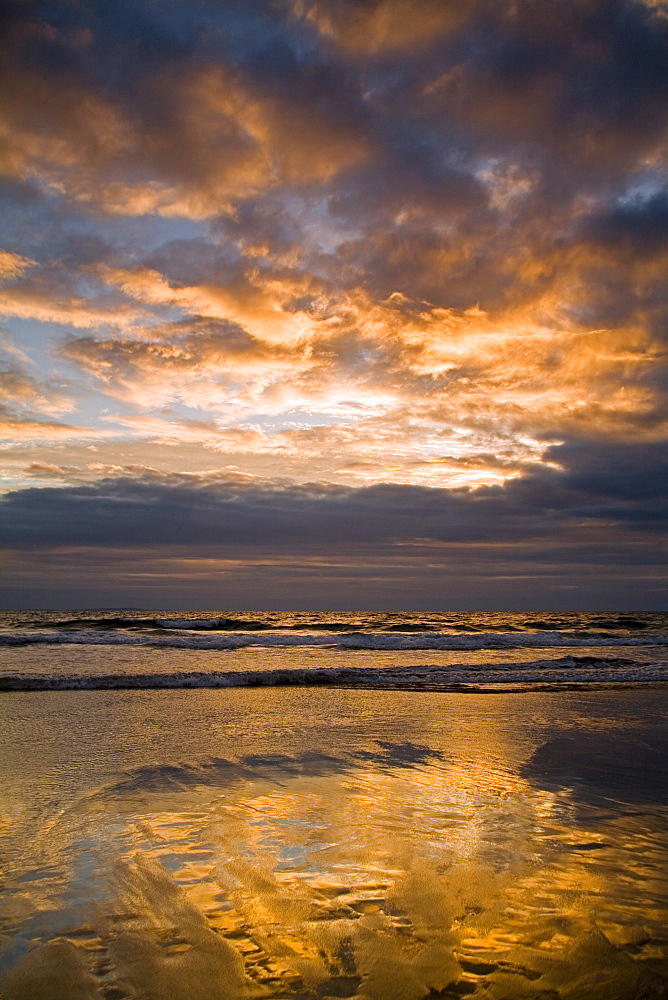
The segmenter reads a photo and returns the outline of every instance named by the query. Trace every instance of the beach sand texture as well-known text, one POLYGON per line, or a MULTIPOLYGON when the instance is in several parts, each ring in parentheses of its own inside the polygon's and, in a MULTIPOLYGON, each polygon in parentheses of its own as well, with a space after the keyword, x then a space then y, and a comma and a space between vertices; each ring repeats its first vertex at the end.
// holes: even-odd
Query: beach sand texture
POLYGON ((5 1000, 145 1000, 225 1000, 244 997, 363 998, 370 1000, 562 998, 604 1000, 666 997, 668 989, 667 692, 656 687, 596 691, 496 694, 290 689, 16 692, 2 694, 2 816, 4 848, 1 997, 5 1000))

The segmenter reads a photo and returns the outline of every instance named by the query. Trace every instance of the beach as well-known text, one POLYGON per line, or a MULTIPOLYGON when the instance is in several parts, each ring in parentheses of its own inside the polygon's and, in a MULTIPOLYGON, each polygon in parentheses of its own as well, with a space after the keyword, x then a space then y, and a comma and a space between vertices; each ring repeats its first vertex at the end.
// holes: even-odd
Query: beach
POLYGON ((668 674, 667 531, 668 0, 169 0, 9 0, 0 18, 0 1000, 668 1000, 668 674))
POLYGON ((2 1000, 22 998, 196 1000, 246 997, 471 998, 660 998, 668 990, 667 690, 656 684, 562 691, 446 692, 299 687, 200 689, 17 691, 1 693, 3 838, 2 963, 2 1000))

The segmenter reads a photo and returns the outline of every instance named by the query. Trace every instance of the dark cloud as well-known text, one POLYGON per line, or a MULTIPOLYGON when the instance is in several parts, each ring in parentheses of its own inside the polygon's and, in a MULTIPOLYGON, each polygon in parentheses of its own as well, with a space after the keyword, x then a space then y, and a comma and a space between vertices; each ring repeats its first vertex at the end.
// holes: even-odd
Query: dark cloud
POLYGON ((563 464, 565 468, 563 478, 567 487, 591 497, 633 502, 654 499, 665 501, 665 485, 668 480, 668 455, 663 442, 646 444, 613 443, 580 441, 575 440, 548 450, 547 458, 563 464))
POLYGON ((50 379, 13 354, 2 373, 4 434, 78 435, 94 410, 102 438, 113 425, 119 452, 92 471, 89 454, 58 463, 38 447, 20 460, 28 470, 61 469, 62 489, 15 491, 0 503, 8 546, 164 546, 166 537, 194 547, 357 547, 518 546, 534 568, 552 545, 562 544, 561 560, 633 561, 633 538, 658 537, 664 509, 666 403, 665 354, 668 209, 664 172, 668 119, 668 21, 662 6, 639 0, 453 0, 293 0, 150 2, 37 0, 3 4, 0 66, 2 243, 0 313, 34 347, 42 337, 39 371, 60 366, 50 379), (155 464, 175 472, 162 480, 137 469, 122 479, 124 436, 179 457, 155 464), (187 478, 179 469, 206 468, 204 450, 273 481, 187 478), (59 422, 75 397, 82 408, 69 426, 59 422), (472 492, 408 484, 475 485, 472 492), (321 475, 325 483, 306 488, 294 482, 321 475))
POLYGON ((131 478, 109 479, 87 486, 20 490, 0 501, 0 540, 11 586, 0 598, 6 606, 113 606, 115 593, 137 607, 321 608, 546 609, 661 608, 664 602, 666 503, 656 487, 640 497, 612 475, 611 462, 602 461, 608 477, 540 471, 504 487, 470 492, 388 485, 356 490, 324 484, 300 486, 220 476, 148 474, 137 468, 131 478))
POLYGON ((589 220, 585 228, 585 235, 598 245, 606 247, 613 246, 628 254, 637 254, 643 256, 649 256, 668 252, 668 192, 662 191, 647 198, 638 197, 627 203, 615 206, 606 213, 589 220))
POLYGON ((609 170, 626 169, 642 148, 653 148, 665 127, 668 31, 664 20, 642 4, 601 0, 592 4, 578 3, 563 5, 558 11, 547 0, 516 5, 494 5, 494 10, 462 42, 461 58, 434 83, 434 100, 474 128, 488 149, 501 142, 506 154, 508 141, 531 158, 551 156, 577 170, 579 181, 595 182, 592 170, 604 171, 603 181, 609 181, 609 170))
MULTIPOLYGON (((128 180, 181 178, 202 186, 214 182, 223 168, 233 184, 235 163, 267 184, 266 164, 257 162, 258 146, 268 141, 270 154, 295 179, 327 180, 331 176, 318 161, 318 146, 344 166, 352 162, 342 143, 371 157, 396 187, 403 172, 407 190, 433 187, 432 199, 458 187, 448 182, 443 162, 461 166, 501 145, 504 158, 514 143, 516 155, 535 165, 537 155, 598 168, 614 163, 623 168, 655 146, 665 125, 668 40, 665 19, 644 4, 612 0, 569 4, 558 11, 546 0, 520 4, 445 4, 385 0, 375 3, 132 5, 113 3, 72 6, 57 3, 11 4, 6 40, 6 107, 38 134, 60 134, 60 143, 78 142, 78 156, 91 170, 128 169, 128 180), (261 137, 237 101, 263 107, 261 137), (200 108, 207 84, 214 101, 200 108)), ((376 187, 361 181, 374 197, 376 187)))
POLYGON ((523 477, 500 487, 456 491, 403 485, 378 485, 360 489, 318 483, 300 486, 226 477, 204 477, 137 473, 133 478, 107 479, 92 485, 24 490, 6 495, 0 504, 3 544, 24 547, 56 545, 165 546, 167 538, 180 545, 292 547, 415 542, 456 543, 544 541, 590 544, 590 533, 600 525, 622 536, 625 528, 659 532, 665 526, 668 510, 665 500, 666 457, 656 446, 616 448, 578 442, 550 450, 550 458, 568 465, 563 472, 538 466, 523 477))

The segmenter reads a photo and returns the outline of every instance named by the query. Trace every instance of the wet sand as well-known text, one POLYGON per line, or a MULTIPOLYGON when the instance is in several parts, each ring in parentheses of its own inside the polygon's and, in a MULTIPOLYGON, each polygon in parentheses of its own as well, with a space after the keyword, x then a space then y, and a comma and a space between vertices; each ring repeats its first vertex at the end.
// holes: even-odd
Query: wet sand
POLYGON ((304 689, 10 693, 1 696, 3 876, 0 993, 4 1000, 149 997, 155 1000, 216 1000, 241 997, 476 998, 665 998, 668 988, 668 803, 668 691, 626 688, 621 690, 509 694, 452 694, 304 689))

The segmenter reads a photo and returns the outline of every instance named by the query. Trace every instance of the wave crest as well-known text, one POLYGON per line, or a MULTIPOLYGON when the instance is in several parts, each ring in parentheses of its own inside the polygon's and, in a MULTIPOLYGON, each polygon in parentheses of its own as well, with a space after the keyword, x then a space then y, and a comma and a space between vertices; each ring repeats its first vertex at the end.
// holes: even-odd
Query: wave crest
POLYGON ((590 685, 668 681, 668 661, 641 663, 625 658, 585 656, 566 656, 559 659, 514 663, 441 666, 429 664, 408 667, 380 668, 358 667, 276 669, 272 670, 150 673, 66 674, 32 674, 16 672, 0 675, 0 691, 222 688, 247 687, 310 686, 321 685, 330 687, 441 690, 473 689, 488 690, 497 685, 506 690, 513 685, 557 686, 590 685))
POLYGON ((614 646, 668 646, 668 635, 609 636, 605 633, 575 633, 551 632, 529 633, 480 633, 473 635, 453 635, 440 632, 388 633, 299 634, 287 632, 266 631, 261 633, 247 632, 229 632, 225 634, 205 635, 179 632, 175 625, 166 635, 155 630, 149 633, 110 629, 105 631, 87 630, 20 631, 0 633, 0 646, 16 646, 38 644, 124 645, 225 651, 251 646, 269 647, 329 646, 344 650, 394 651, 411 650, 460 650, 464 651, 533 648, 585 647, 595 645, 614 646))

